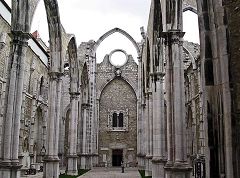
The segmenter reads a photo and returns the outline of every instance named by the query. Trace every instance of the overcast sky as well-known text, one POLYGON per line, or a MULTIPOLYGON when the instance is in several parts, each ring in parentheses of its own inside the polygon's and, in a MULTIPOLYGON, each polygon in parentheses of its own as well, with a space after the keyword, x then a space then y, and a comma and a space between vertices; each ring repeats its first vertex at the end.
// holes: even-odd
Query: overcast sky
MULTIPOLYGON (((93 40, 97 41, 99 37, 108 31, 116 27, 123 29, 131 35, 137 42, 141 42, 140 27, 144 26, 146 30, 148 19, 151 0, 58 0, 59 4, 60 15, 61 21, 67 33, 75 34, 78 46, 82 42, 86 42, 92 39, 93 40)), ((98 49, 97 54, 98 63, 102 60, 105 54, 109 54, 113 49, 124 49, 128 54, 132 54, 136 60, 137 54, 135 48, 127 38, 117 33, 115 33, 102 42, 98 49)), ((37 10, 34 16, 31 32, 38 30, 43 41, 48 42, 48 30, 46 17, 43 0, 41 0, 37 8, 37 10)), ((184 14, 184 31, 186 31, 185 39, 195 42, 199 42, 198 36, 197 15, 188 12, 184 14)), ((6 0, 8 3, 12 0, 6 0)))

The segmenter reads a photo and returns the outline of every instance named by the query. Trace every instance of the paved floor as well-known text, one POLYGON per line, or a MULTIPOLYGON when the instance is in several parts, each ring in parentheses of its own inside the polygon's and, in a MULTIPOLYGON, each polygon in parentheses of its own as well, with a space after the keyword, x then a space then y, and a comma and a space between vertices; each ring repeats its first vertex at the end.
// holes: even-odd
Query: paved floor
POLYGON ((137 169, 138 168, 125 168, 125 172, 123 173, 121 173, 121 168, 94 168, 85 174, 79 177, 80 178, 140 178, 140 175, 137 169))
POLYGON ((42 178, 43 177, 43 173, 42 172, 40 173, 35 174, 37 175, 32 175, 20 176, 22 178, 42 178))
MULTIPOLYGON (((85 174, 79 177, 80 178, 140 178, 140 175, 137 169, 138 168, 125 168, 125 172, 123 173, 121 173, 121 168, 94 168, 85 174)), ((43 177, 43 173, 38 173, 35 175, 21 176, 21 178, 41 178, 43 177)))

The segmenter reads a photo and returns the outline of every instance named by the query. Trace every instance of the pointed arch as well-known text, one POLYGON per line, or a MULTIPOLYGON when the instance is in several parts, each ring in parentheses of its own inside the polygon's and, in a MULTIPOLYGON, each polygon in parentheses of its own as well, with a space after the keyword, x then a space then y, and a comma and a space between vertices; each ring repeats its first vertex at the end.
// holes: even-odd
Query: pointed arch
POLYGON ((70 70, 70 92, 78 93, 79 79, 79 65, 77 57, 77 48, 76 39, 74 35, 70 35, 67 49, 68 53, 69 62, 70 70))
POLYGON ((189 6, 187 6, 183 8, 183 12, 190 11, 196 14, 198 14, 197 9, 195 7, 189 6))
POLYGON ((197 69, 197 65, 195 59, 192 54, 188 49, 186 45, 183 45, 183 50, 188 54, 189 54, 190 59, 193 67, 193 69, 197 69))
MULTIPOLYGON (((44 0, 44 2, 47 18, 49 34, 50 52, 50 68, 51 72, 55 72, 58 73, 63 71, 63 60, 62 39, 62 29, 61 25, 59 9, 58 2, 57 0, 44 0)), ((12 28, 13 31, 19 31, 29 33, 33 18, 33 16, 35 12, 40 1, 41 0, 32 0, 30 1, 26 1, 21 4, 18 4, 17 1, 12 1, 12 17, 13 21, 12 28), (22 17, 24 18, 19 18, 22 17)))
MULTIPOLYGON (((106 83, 105 83, 101 86, 97 95, 97 99, 99 100, 100 99, 102 94, 104 90, 108 85, 112 83, 112 80, 113 82, 116 78, 115 77, 113 78, 109 81, 106 83)), ((135 94, 136 97, 137 95, 137 89, 134 87, 133 86, 135 85, 131 84, 131 82, 126 78, 121 77, 121 81, 122 80, 128 84, 132 89, 135 94)))
POLYGON ((134 46, 138 54, 139 57, 140 55, 140 49, 137 43, 132 36, 125 31, 119 28, 116 28, 112 29, 107 32, 99 38, 95 44, 94 48, 95 54, 96 52, 96 51, 99 45, 108 37, 115 33, 119 33, 121 34, 130 40, 134 46))

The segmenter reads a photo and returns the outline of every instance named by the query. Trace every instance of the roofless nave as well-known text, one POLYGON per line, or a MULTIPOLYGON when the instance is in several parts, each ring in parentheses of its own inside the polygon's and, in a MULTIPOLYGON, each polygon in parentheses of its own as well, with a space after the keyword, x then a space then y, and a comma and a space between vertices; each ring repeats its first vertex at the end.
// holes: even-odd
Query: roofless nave
POLYGON ((151 176, 155 178, 187 178, 193 177, 234 178, 240 177, 239 148, 240 129, 239 114, 240 101, 239 96, 239 37, 240 0, 233 0, 228 2, 216 0, 190 0, 186 1, 176 0, 152 0, 148 26, 146 31, 141 27, 142 42, 136 42, 124 29, 114 28, 95 41, 84 42, 77 48, 75 37, 66 33, 61 24, 57 0, 44 0, 47 14, 50 45, 49 49, 43 44, 37 33, 29 34, 33 15, 39 0, 12 1, 12 9, 8 7, 4 0, 0 0, 0 7, 0 109, 0 178, 18 178, 32 166, 39 170, 43 165, 43 178, 57 178, 61 169, 65 169, 68 175, 77 175, 77 169, 90 169, 96 166, 120 166, 122 162, 127 166, 136 167, 140 170, 144 170, 146 176, 151 176), (107 53, 101 63, 97 64, 96 54, 98 48, 105 39, 115 33, 119 33, 128 39, 134 46, 138 55, 137 61, 123 49, 116 49, 107 53), (183 41, 184 33, 182 29, 183 22, 182 13, 188 10, 198 14, 199 19, 200 45, 183 41), (114 57, 118 52, 122 55, 123 64, 114 64, 114 57))

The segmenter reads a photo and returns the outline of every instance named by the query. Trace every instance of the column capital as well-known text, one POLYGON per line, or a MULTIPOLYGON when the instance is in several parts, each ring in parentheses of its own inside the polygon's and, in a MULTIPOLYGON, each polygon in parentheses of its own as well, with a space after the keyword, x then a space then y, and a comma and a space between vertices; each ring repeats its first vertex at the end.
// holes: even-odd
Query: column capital
POLYGON ((28 41, 31 37, 29 33, 26 33, 22 31, 11 31, 11 33, 9 33, 9 37, 10 36, 12 40, 11 43, 14 44, 15 44, 27 47, 28 45, 28 41))
POLYGON ((50 78, 50 79, 54 80, 58 80, 62 78, 61 77, 65 74, 61 72, 52 72, 54 71, 48 73, 50 78))
POLYGON ((152 80, 157 81, 162 81, 163 83, 163 79, 165 75, 165 72, 155 72, 150 74, 152 78, 152 80))
POLYGON ((169 30, 166 32, 162 32, 161 35, 165 40, 165 45, 169 45, 176 44, 182 45, 183 42, 182 39, 185 34, 185 32, 180 31, 182 30, 176 29, 177 30, 172 29, 170 30, 169 30))

